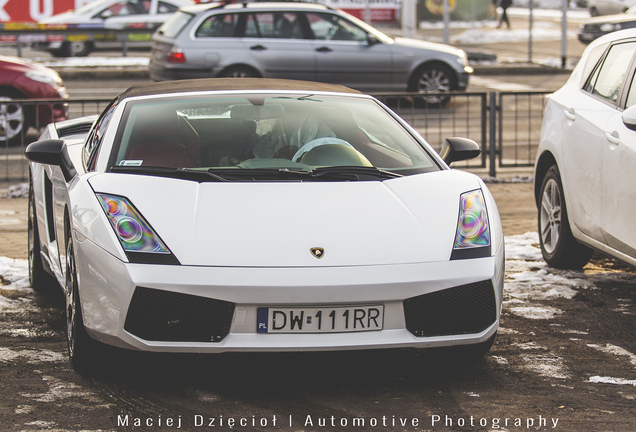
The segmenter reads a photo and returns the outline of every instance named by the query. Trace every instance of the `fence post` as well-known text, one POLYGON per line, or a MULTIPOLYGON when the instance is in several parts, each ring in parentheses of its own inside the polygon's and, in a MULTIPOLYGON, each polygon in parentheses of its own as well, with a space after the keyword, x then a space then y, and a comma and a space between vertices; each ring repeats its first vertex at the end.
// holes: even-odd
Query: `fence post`
POLYGON ((490 92, 489 95, 489 134, 490 132, 489 149, 490 158, 489 167, 489 177, 496 177, 496 145, 497 117, 496 92, 490 92))

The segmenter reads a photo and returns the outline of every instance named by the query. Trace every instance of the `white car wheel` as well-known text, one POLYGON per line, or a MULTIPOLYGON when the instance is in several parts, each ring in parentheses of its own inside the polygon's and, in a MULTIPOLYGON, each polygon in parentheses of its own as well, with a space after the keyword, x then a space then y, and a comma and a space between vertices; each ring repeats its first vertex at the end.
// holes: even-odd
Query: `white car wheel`
POLYGON ((70 361, 74 369, 78 371, 86 371, 96 367, 99 361, 103 359, 103 346, 91 338, 88 334, 84 326, 80 299, 77 280, 77 271, 74 250, 74 246, 72 237, 69 233, 67 242, 66 271, 65 293, 66 301, 67 334, 68 350, 70 361))
MULTIPOLYGON (((415 73, 410 86, 410 90, 419 93, 434 93, 447 92, 455 90, 455 78, 453 73, 448 66, 441 64, 431 64, 420 69, 415 73)), ((451 98, 447 96, 428 96, 423 98, 423 100, 427 106, 435 107, 445 105, 451 98)))
POLYGON ((24 109, 21 104, 13 102, 11 97, 4 96, 0 96, 0 144, 8 142, 11 145, 20 145, 26 128, 26 117, 24 109))
POLYGON ((547 171, 541 185, 538 218, 538 227, 542 254, 546 262, 552 267, 568 269, 580 269, 589 261, 593 254, 593 250, 579 243, 573 236, 569 225, 565 198, 558 168, 554 164, 547 171))

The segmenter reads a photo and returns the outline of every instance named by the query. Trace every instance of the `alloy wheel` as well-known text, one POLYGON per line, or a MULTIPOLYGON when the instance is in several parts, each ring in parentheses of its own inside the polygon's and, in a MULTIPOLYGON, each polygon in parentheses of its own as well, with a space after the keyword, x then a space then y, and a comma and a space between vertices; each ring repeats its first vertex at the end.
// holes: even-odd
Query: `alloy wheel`
POLYGON ((69 239, 67 248, 66 265, 66 307, 67 329, 68 346, 70 358, 73 358, 75 353, 75 344, 77 328, 77 319, 76 314, 78 309, 77 304, 78 299, 77 296, 76 269, 72 239, 69 239))
POLYGON ((11 98, 2 96, 0 96, 0 142, 11 140, 18 136, 22 133, 24 126, 24 114, 21 104, 13 103, 11 98))
POLYGON ((542 195, 540 214, 540 224, 541 236, 545 251, 550 254, 554 252, 558 244, 561 230, 561 217, 562 199, 560 190, 557 182, 553 179, 549 179, 546 183, 542 195))

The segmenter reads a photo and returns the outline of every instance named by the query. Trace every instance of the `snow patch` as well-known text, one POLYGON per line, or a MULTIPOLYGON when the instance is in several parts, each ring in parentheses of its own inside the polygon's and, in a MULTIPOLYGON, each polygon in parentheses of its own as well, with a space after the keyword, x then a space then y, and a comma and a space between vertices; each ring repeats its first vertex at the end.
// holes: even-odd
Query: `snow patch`
POLYGON ((608 344, 604 345, 588 344, 587 346, 595 349, 604 353, 618 356, 622 356, 627 357, 632 365, 636 368, 636 355, 618 346, 614 345, 608 343, 608 344))
POLYGON ((611 384, 620 385, 627 385, 636 386, 636 380, 629 380, 621 378, 606 377, 598 376, 594 376, 589 378, 588 382, 593 383, 611 384))
MULTIPOLYGON (((529 29, 521 29, 507 30, 499 29, 486 31, 482 29, 472 28, 450 38, 451 43, 464 45, 492 43, 500 43, 523 42, 529 40, 530 33, 529 29)), ((532 30, 532 37, 533 41, 540 41, 561 40, 562 36, 562 31, 558 28, 554 28, 534 26, 532 30)), ((568 31, 568 38, 572 39, 577 37, 576 32, 568 31)))
POLYGON ((571 378, 567 368, 564 364, 563 358, 550 353, 545 355, 522 355, 522 357, 525 362, 524 368, 544 377, 559 379, 566 379, 571 378))
POLYGON ((111 57, 106 57, 90 56, 88 57, 72 57, 61 59, 36 59, 39 63, 48 67, 75 67, 79 68, 98 67, 137 67, 148 68, 150 57, 119 57, 115 58, 111 57))
POLYGON ((507 309, 514 314, 523 317, 523 318, 539 320, 540 319, 551 319, 558 315, 563 313, 562 311, 556 308, 548 306, 527 306, 523 307, 515 307, 507 309))
POLYGON ((8 348, 0 347, 0 361, 5 363, 19 359, 23 361, 24 358, 28 364, 35 364, 47 362, 66 362, 67 360, 66 355, 60 354, 60 353, 48 350, 25 350, 15 351, 8 348))

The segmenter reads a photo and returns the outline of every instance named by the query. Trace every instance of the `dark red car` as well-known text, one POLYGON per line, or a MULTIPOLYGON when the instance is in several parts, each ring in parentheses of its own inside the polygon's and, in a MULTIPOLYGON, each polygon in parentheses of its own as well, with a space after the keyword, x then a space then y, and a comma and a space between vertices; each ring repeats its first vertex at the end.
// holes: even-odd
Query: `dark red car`
POLYGON ((57 72, 49 68, 21 58, 0 55, 0 147, 19 144, 23 141, 23 137, 30 126, 37 127, 43 126, 51 122, 67 119, 67 103, 18 103, 13 100, 28 99, 67 99, 68 95, 64 83, 57 72))

